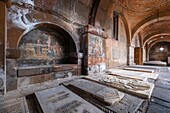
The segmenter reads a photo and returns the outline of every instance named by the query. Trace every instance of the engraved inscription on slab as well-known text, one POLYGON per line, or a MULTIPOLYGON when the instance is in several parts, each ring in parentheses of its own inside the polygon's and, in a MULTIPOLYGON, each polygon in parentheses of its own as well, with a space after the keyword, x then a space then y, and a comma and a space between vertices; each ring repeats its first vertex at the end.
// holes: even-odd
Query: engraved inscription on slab
POLYGON ((23 97, 24 98, 13 99, 15 100, 4 101, 0 103, 0 113, 28 113, 28 111, 29 113, 28 108, 25 98, 23 97))
POLYGON ((104 112, 100 110, 91 104, 75 94, 66 88, 67 87, 62 86, 58 86, 58 87, 53 88, 41 91, 35 93, 37 99, 43 112, 46 113, 102 113, 104 112))
POLYGON ((134 78, 134 77, 137 78, 141 79, 141 76, 143 78, 144 77, 148 78, 146 79, 156 80, 159 75, 160 74, 152 73, 141 72, 135 71, 126 70, 118 69, 108 69, 106 72, 111 75, 115 75, 115 74, 123 77, 126 76, 130 77, 130 76, 134 78))
POLYGON ((150 98, 154 87, 154 84, 150 83, 146 81, 142 81, 128 78, 119 77, 105 74, 106 75, 95 76, 91 76, 87 78, 97 81, 99 81, 108 85, 112 87, 116 88, 120 90, 122 90, 129 93, 134 94, 137 96, 144 98, 150 98))

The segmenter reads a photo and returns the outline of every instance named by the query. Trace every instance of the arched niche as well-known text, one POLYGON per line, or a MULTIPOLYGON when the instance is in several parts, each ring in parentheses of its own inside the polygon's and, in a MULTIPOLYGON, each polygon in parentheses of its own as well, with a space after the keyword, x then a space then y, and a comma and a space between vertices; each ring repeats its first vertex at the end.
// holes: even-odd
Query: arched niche
POLYGON ((17 59, 18 63, 18 66, 28 66, 47 65, 66 64, 77 64, 77 51, 75 43, 73 39, 67 31, 66 31, 62 28, 56 25, 45 23, 47 24, 42 24, 35 26, 35 28, 24 34, 20 39, 18 43, 18 50, 19 48, 21 55, 20 54, 20 58, 17 59))

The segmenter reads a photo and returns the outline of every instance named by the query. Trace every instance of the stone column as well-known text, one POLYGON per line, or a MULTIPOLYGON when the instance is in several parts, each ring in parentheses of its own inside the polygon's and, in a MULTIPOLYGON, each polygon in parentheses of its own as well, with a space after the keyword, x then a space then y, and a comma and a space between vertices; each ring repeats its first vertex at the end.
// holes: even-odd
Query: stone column
POLYGON ((143 63, 146 62, 147 57, 146 56, 146 49, 145 48, 141 48, 143 49, 143 63))
POLYGON ((127 65, 134 65, 134 47, 130 45, 127 46, 128 51, 127 49, 127 56, 128 54, 127 59, 127 65))
POLYGON ((127 45, 127 65, 130 65, 130 57, 129 53, 130 53, 129 45, 127 45))
POLYGON ((5 57, 6 51, 5 53, 6 48, 5 50, 6 40, 7 35, 6 31, 7 27, 5 26, 7 26, 6 15, 7 14, 6 3, 2 1, 0 1, 0 16, 1 14, 0 19, 0 95, 4 95, 6 91, 6 84, 5 86, 6 82, 6 64, 5 59, 6 55, 5 57))
POLYGON ((148 53, 149 49, 148 51, 149 47, 148 49, 148 44, 144 45, 147 47, 145 47, 145 51, 146 57, 145 55, 146 59, 146 62, 150 61, 149 60, 149 51, 148 53))

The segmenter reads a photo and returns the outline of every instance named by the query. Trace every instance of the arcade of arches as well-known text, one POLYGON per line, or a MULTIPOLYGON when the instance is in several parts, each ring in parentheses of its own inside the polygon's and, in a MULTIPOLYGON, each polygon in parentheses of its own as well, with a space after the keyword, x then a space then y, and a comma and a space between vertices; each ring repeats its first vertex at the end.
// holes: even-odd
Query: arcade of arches
POLYGON ((170 112, 170 82, 170 0, 0 0, 0 113, 48 113, 82 113, 132 113, 132 112, 139 113, 165 113, 170 112), (77 99, 73 98, 73 95, 77 96, 77 99))

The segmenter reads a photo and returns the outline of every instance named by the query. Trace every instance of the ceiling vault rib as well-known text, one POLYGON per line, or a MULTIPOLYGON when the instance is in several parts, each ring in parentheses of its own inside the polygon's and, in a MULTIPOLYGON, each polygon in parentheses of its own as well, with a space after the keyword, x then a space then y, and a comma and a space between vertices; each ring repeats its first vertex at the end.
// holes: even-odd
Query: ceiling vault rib
POLYGON ((97 11, 98 8, 101 0, 93 0, 92 6, 89 16, 89 24, 94 26, 95 22, 95 19, 97 11))

